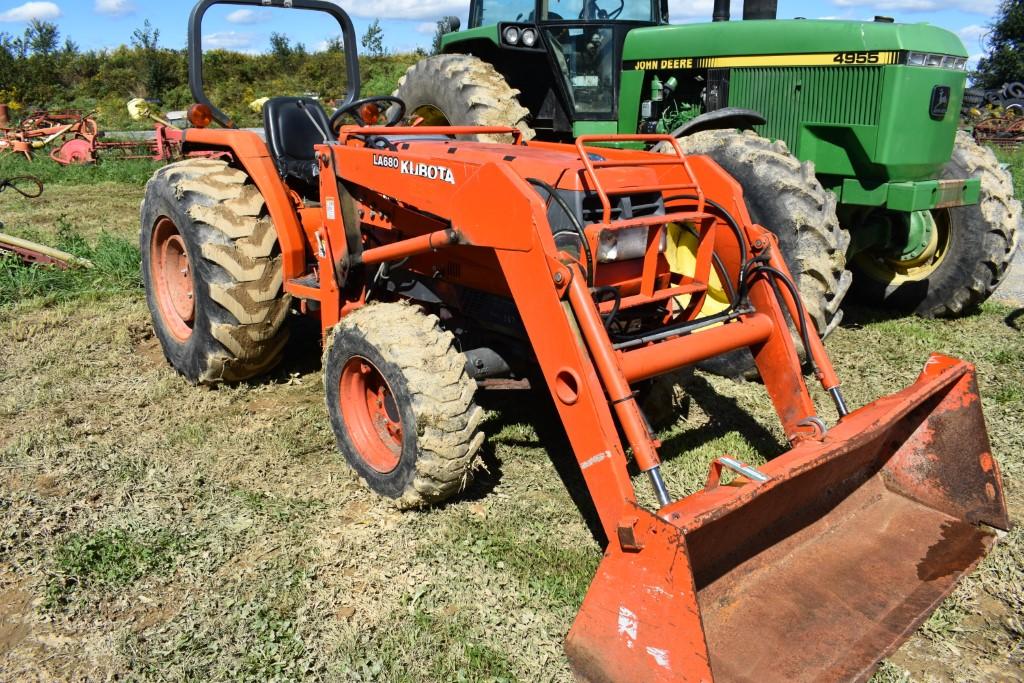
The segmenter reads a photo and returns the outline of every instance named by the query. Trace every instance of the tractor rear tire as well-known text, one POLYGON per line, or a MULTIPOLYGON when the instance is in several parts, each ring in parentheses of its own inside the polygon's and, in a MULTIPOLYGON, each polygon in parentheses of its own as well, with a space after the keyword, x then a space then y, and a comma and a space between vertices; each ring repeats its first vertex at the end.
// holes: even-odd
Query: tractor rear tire
MULTIPOLYGON (((850 234, 841 228, 836 212, 836 199, 832 193, 824 189, 816 177, 813 162, 801 162, 790 153, 783 141, 772 142, 752 131, 711 130, 678 139, 684 153, 709 156, 742 185, 745 200, 751 219, 777 235, 782 255, 799 288, 808 312, 821 336, 825 337, 838 327, 843 315, 840 307, 852 282, 852 275, 846 268, 845 254, 850 242, 850 234)), ((752 358, 747 352, 733 352, 703 363, 702 367, 712 372, 730 377, 749 376, 753 368, 752 358)))
MULTIPOLYGON (((502 126, 519 128, 526 140, 532 139, 535 133, 528 123, 529 113, 517 100, 519 91, 511 87, 500 73, 490 64, 474 56, 458 54, 443 54, 426 57, 410 67, 401 78, 393 95, 405 101, 409 118, 423 117, 423 125, 481 126, 502 126)), ((511 135, 458 135, 460 139, 488 142, 511 143, 511 135)))
POLYGON ((192 383, 210 385, 244 380, 268 371, 279 362, 289 333, 285 324, 291 297, 282 291, 282 268, 275 228, 266 212, 263 197, 245 173, 220 160, 193 159, 166 165, 149 180, 141 210, 141 236, 142 275, 155 331, 169 363, 192 383))
POLYGON ((977 307, 993 293, 1007 274, 1017 248, 1022 217, 1022 205, 1014 196, 1013 180, 1009 172, 1003 169, 992 150, 977 144, 967 132, 959 131, 952 157, 943 170, 942 177, 951 179, 978 178, 982 181, 979 204, 932 211, 936 221, 946 231, 933 264, 915 273, 890 278, 889 269, 880 271, 879 260, 869 253, 859 254, 853 260, 856 273, 854 289, 857 297, 869 303, 913 313, 926 318, 947 318, 959 316, 977 307))
POLYGON ((374 492, 393 500, 399 509, 419 508, 448 498, 463 489, 471 479, 474 461, 485 436, 479 429, 485 413, 474 401, 476 382, 465 372, 466 357, 455 348, 453 334, 440 328, 438 318, 404 302, 370 304, 345 316, 330 332, 323 357, 327 409, 339 448, 348 462, 374 492))

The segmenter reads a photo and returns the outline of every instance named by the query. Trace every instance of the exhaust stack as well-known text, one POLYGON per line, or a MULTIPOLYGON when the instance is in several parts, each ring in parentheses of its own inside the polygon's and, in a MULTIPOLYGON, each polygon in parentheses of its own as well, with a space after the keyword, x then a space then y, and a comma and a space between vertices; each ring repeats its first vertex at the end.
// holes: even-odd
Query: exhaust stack
POLYGON ((730 21, 730 0, 715 0, 713 12, 713 22, 730 21))
MULTIPOLYGON (((777 18, 778 0, 745 0, 743 8, 743 20, 773 20, 777 18)), ((729 21, 731 0, 715 0, 713 10, 713 22, 729 21)))
POLYGON ((777 17, 777 12, 778 0, 747 0, 744 2, 743 17, 744 20, 775 20, 777 17))

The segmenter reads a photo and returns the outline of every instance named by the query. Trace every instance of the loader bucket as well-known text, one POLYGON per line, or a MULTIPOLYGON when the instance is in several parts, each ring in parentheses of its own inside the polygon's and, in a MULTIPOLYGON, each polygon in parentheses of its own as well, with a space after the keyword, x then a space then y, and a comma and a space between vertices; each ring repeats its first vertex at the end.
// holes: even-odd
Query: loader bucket
POLYGON ((994 528, 1006 530, 1009 525, 998 467, 991 454, 972 366, 934 354, 916 384, 850 414, 821 441, 806 441, 758 469, 768 480, 743 479, 721 487, 712 482, 706 489, 661 509, 657 515, 641 510, 620 522, 618 538, 612 540, 565 644, 578 677, 595 681, 866 681, 882 659, 893 652, 930 614, 995 542, 994 528))

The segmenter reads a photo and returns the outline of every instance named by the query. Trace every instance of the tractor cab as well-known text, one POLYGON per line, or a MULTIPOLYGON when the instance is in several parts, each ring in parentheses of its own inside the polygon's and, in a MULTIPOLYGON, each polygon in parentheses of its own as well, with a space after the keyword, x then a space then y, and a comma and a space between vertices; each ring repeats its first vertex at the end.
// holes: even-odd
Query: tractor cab
POLYGON ((617 117, 618 91, 622 50, 626 35, 631 29, 668 23, 667 1, 656 0, 472 0, 469 17, 469 30, 458 36, 461 41, 480 31, 487 31, 492 36, 491 58, 504 64, 499 71, 511 75, 510 84, 521 91, 523 99, 536 101, 541 108, 527 107, 538 113, 536 125, 566 132, 606 132, 600 121, 613 128, 617 117))

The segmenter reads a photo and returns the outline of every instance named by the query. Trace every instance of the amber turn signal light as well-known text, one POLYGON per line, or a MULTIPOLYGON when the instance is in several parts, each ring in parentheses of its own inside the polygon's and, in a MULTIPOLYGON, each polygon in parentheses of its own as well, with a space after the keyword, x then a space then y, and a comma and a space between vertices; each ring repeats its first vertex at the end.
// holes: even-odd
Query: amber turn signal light
POLYGON ((188 110, 187 118, 191 125, 197 128, 206 128, 213 122, 213 113, 211 108, 205 104, 192 104, 188 110))
POLYGON ((368 103, 359 108, 359 117, 365 125, 374 125, 378 123, 381 113, 379 105, 368 103))

